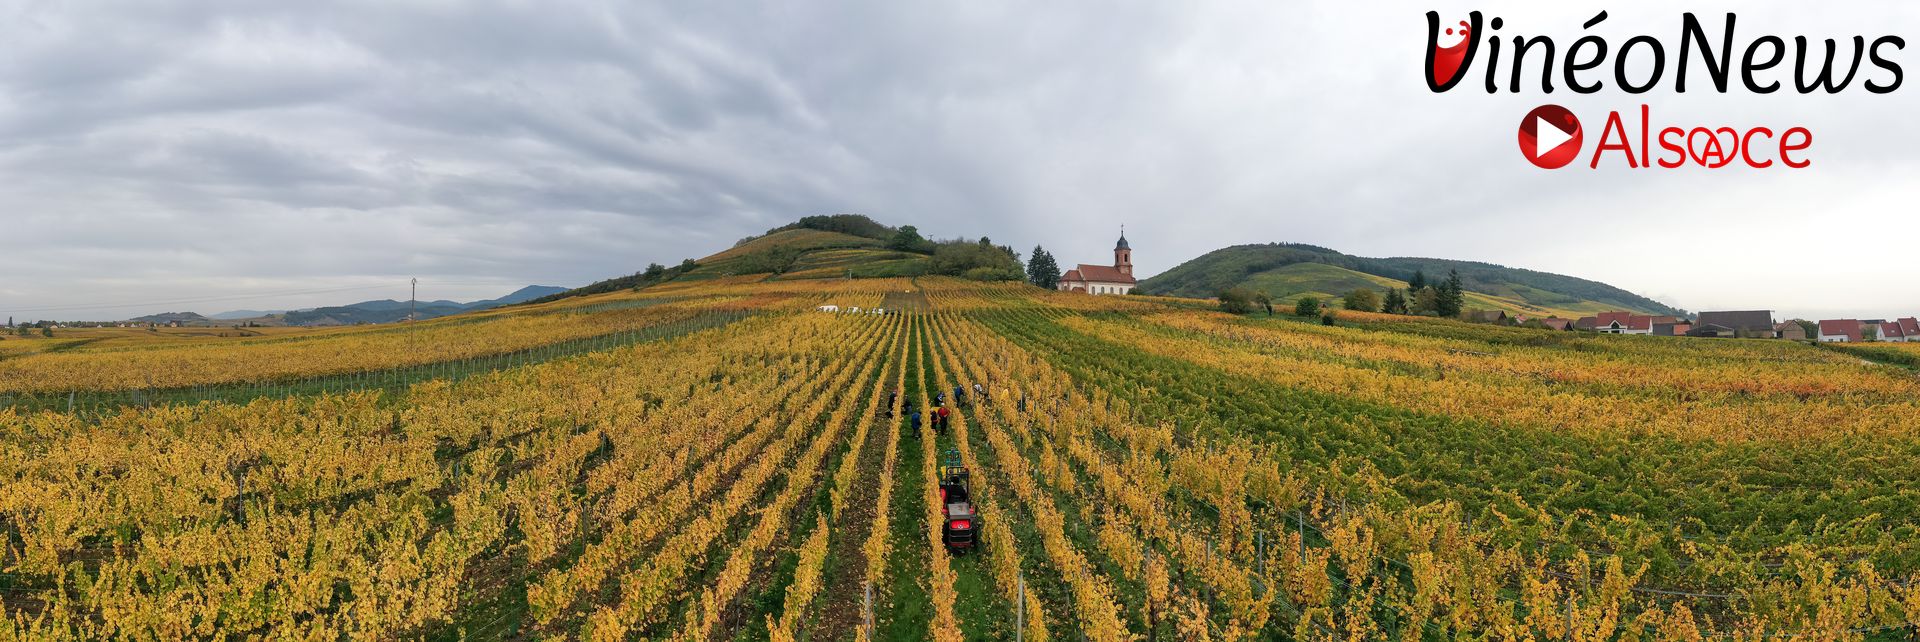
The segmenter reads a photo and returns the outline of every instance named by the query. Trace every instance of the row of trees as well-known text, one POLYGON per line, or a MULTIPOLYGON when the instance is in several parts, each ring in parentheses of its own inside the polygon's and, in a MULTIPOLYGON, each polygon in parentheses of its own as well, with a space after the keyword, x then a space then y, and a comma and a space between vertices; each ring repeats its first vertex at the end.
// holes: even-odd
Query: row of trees
MULTIPOLYGON (((1384 295, 1370 288, 1357 288, 1340 299, 1342 307, 1349 310, 1398 314, 1437 316, 1447 318, 1459 317, 1464 307, 1464 290, 1461 278, 1457 271, 1450 270, 1447 278, 1437 283, 1431 283, 1423 272, 1416 271, 1406 291, 1390 287, 1384 295)), ((1273 313, 1271 296, 1265 292, 1236 286, 1223 291, 1218 295, 1221 311, 1240 314, 1263 309, 1269 314, 1273 313)), ((1295 303, 1294 314, 1298 316, 1320 316, 1323 306, 1318 297, 1304 296, 1295 303)))

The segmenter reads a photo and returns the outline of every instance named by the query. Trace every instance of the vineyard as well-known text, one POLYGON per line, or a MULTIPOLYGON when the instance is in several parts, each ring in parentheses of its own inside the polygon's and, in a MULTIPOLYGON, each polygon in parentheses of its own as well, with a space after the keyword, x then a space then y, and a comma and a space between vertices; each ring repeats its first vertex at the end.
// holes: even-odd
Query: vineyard
POLYGON ((401 325, 290 336, 202 338, 0 355, 0 640, 151 639, 714 640, 1908 640, 1920 633, 1920 393, 1911 349, 1827 349, 1793 342, 1592 335, 1345 312, 1332 324, 1218 314, 1176 299, 1086 296, 940 278, 763 282, 731 276, 401 325), (939 469, 956 461, 970 472, 979 546, 955 555, 942 544, 939 469), (953 413, 945 431, 926 420, 942 404, 953 413))

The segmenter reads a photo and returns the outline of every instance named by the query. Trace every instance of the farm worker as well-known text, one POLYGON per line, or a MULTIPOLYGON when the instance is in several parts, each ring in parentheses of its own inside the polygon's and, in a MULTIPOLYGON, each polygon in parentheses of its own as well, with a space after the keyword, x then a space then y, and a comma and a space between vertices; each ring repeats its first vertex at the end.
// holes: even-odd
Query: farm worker
POLYGON ((983 387, 978 383, 974 383, 972 387, 974 395, 977 400, 984 400, 986 397, 983 387))
POLYGON ((911 412, 910 419, 911 427, 916 431, 921 427, 921 414, 917 411, 911 412))
POLYGON ((963 390, 961 386, 955 386, 953 389, 953 397, 955 400, 956 404, 961 403, 965 401, 963 390))
POLYGON ((945 406, 945 392, 937 392, 934 400, 936 406, 945 406))
POLYGON ((938 426, 940 431, 944 432, 948 426, 950 410, 944 405, 936 410, 938 418, 938 426))

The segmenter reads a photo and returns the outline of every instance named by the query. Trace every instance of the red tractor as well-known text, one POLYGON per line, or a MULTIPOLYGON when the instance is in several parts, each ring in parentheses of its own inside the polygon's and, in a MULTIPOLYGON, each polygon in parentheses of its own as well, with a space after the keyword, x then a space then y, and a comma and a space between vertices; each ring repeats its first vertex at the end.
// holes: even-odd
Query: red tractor
POLYGON ((970 474, 964 466, 947 465, 941 467, 939 487, 943 507, 943 542, 950 552, 957 555, 965 553, 977 544, 980 518, 971 501, 968 482, 970 474))

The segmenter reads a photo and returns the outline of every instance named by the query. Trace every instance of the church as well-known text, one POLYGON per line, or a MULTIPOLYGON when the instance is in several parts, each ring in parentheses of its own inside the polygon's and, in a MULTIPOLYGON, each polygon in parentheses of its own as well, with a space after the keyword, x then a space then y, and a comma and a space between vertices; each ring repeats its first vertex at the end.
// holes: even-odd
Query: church
POLYGON ((1080 292, 1098 295, 1107 294, 1126 294, 1132 291, 1136 284, 1132 268, 1130 247, 1123 231, 1114 249, 1114 262, 1113 266, 1080 264, 1064 273, 1057 286, 1059 290, 1080 292))

